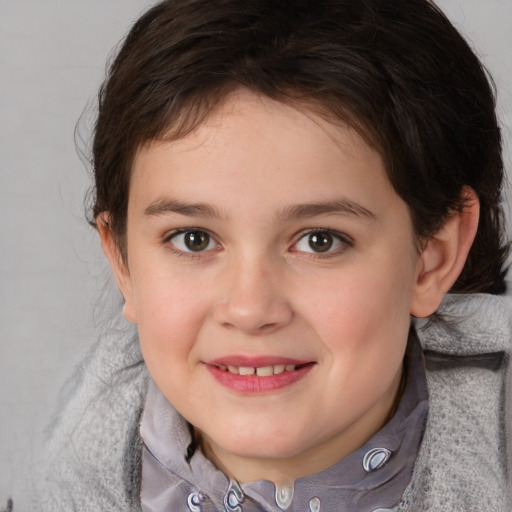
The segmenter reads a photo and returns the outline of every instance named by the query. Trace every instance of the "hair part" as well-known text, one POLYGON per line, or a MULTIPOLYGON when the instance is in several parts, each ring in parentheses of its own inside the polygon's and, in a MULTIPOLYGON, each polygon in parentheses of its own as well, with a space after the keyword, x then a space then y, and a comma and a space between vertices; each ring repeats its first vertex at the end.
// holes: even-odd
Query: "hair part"
POLYGON ((99 94, 99 108, 93 144, 95 183, 91 225, 103 211, 109 213, 110 227, 126 260, 126 222, 132 162, 140 146, 157 139, 175 140, 185 136, 204 121, 233 89, 245 88, 278 101, 325 116, 330 121, 347 123, 381 154, 391 183, 409 208, 417 240, 424 241, 435 234, 451 214, 465 207, 461 193, 465 185, 474 189, 479 199, 481 213, 478 233, 463 270, 451 291, 461 293, 479 292, 504 293, 505 262, 509 248, 504 239, 503 216, 500 204, 503 175, 503 165, 500 130, 496 119, 494 85, 471 48, 433 2, 424 0, 286 0, 279 2, 270 0, 165 0, 147 11, 133 26, 111 66, 99 94))

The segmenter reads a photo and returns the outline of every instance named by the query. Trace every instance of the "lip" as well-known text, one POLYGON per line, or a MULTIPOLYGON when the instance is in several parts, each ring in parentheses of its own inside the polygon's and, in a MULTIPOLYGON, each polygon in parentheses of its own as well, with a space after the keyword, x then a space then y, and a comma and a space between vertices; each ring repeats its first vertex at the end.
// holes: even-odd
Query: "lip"
POLYGON ((312 369, 316 364, 312 361, 300 360, 291 358, 268 356, 253 357, 234 355, 217 359, 204 363, 206 367, 215 380, 228 389, 235 392, 250 395, 262 394, 280 390, 289 386, 303 379, 312 369), (238 375, 220 368, 220 366, 227 366, 229 365, 240 367, 260 367, 278 365, 294 365, 298 367, 294 370, 262 377, 257 375, 238 375))

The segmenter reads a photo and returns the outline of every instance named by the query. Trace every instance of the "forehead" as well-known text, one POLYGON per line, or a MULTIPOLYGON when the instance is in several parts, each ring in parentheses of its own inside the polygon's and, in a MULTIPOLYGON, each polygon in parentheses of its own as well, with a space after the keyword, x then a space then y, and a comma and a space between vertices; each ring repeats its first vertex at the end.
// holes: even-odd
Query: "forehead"
POLYGON ((308 110, 296 108, 244 90, 238 90, 227 97, 208 118, 191 133, 181 139, 153 141, 140 149, 135 156, 129 201, 146 196, 144 202, 167 193, 182 196, 189 201, 199 194, 205 202, 219 204, 236 203, 236 198, 267 197, 285 203, 288 199, 295 203, 316 200, 326 201, 338 199, 340 195, 349 196, 355 201, 360 202, 365 189, 377 196, 391 197, 395 195, 387 177, 381 155, 366 143, 355 130, 341 123, 335 124, 308 110))
POLYGON ((227 128, 243 119, 244 131, 257 130, 263 112, 267 117, 264 121, 263 132, 267 131, 266 124, 270 118, 283 124, 287 122, 311 132, 321 130, 333 140, 348 146, 348 131, 353 136, 358 135, 370 146, 382 155, 383 151, 378 135, 374 133, 374 128, 367 120, 360 118, 347 106, 337 100, 326 98, 319 99, 290 92, 280 94, 278 99, 273 99, 263 93, 251 90, 245 87, 228 88, 225 92, 212 90, 211 95, 199 96, 183 108, 176 119, 170 120, 168 126, 154 139, 144 139, 135 152, 135 157, 146 149, 160 142, 173 142, 175 151, 190 149, 196 144, 204 144, 210 135, 215 134, 219 127, 227 128), (308 126, 303 122, 297 123, 297 120, 306 116, 311 121, 308 126))

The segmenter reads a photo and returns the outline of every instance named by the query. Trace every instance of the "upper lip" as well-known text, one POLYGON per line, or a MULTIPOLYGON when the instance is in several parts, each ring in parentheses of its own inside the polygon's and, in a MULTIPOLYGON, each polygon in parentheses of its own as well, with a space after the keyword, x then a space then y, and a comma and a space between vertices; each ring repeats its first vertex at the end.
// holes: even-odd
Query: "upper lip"
POLYGON ((205 364, 216 366, 229 366, 227 365, 238 367, 252 367, 256 368, 277 365, 294 365, 298 366, 313 362, 314 361, 278 356, 255 356, 233 355, 230 355, 221 357, 205 362, 205 364))

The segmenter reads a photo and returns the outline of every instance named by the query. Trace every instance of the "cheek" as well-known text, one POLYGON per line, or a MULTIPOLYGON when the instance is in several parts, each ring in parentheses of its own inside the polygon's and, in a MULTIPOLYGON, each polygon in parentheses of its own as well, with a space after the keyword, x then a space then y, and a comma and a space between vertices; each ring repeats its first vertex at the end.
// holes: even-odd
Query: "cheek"
POLYGON ((209 299, 205 293, 186 277, 177 277, 162 276, 154 278, 143 279, 136 288, 136 305, 141 346, 148 363, 153 359, 157 365, 163 356, 171 354, 171 361, 176 360, 175 355, 179 354, 188 358, 188 354, 193 348, 204 319, 209 310, 209 299))
POLYGON ((361 270, 354 268, 340 273, 337 279, 318 280, 308 295, 308 303, 302 305, 303 311, 310 311, 307 315, 308 320, 323 341, 324 349, 338 357, 337 362, 351 360, 354 365, 361 365, 369 370, 379 365, 379 358, 395 360, 402 357, 410 325, 409 307, 412 294, 412 269, 405 268, 401 271, 395 270, 394 265, 382 265, 379 269, 366 264, 361 270))
POLYGON ((397 278, 378 283, 376 273, 367 271, 361 274, 352 273, 351 277, 325 288, 328 299, 320 300, 321 293, 310 302, 316 305, 315 312, 309 318, 310 324, 314 322, 315 330, 323 344, 323 361, 330 370, 325 372, 329 379, 324 388, 331 390, 330 400, 343 404, 339 412, 340 421, 345 421, 346 411, 352 411, 355 417, 370 409, 392 386, 401 367, 407 342, 410 323, 410 318, 408 305, 409 287, 406 280, 397 278))

